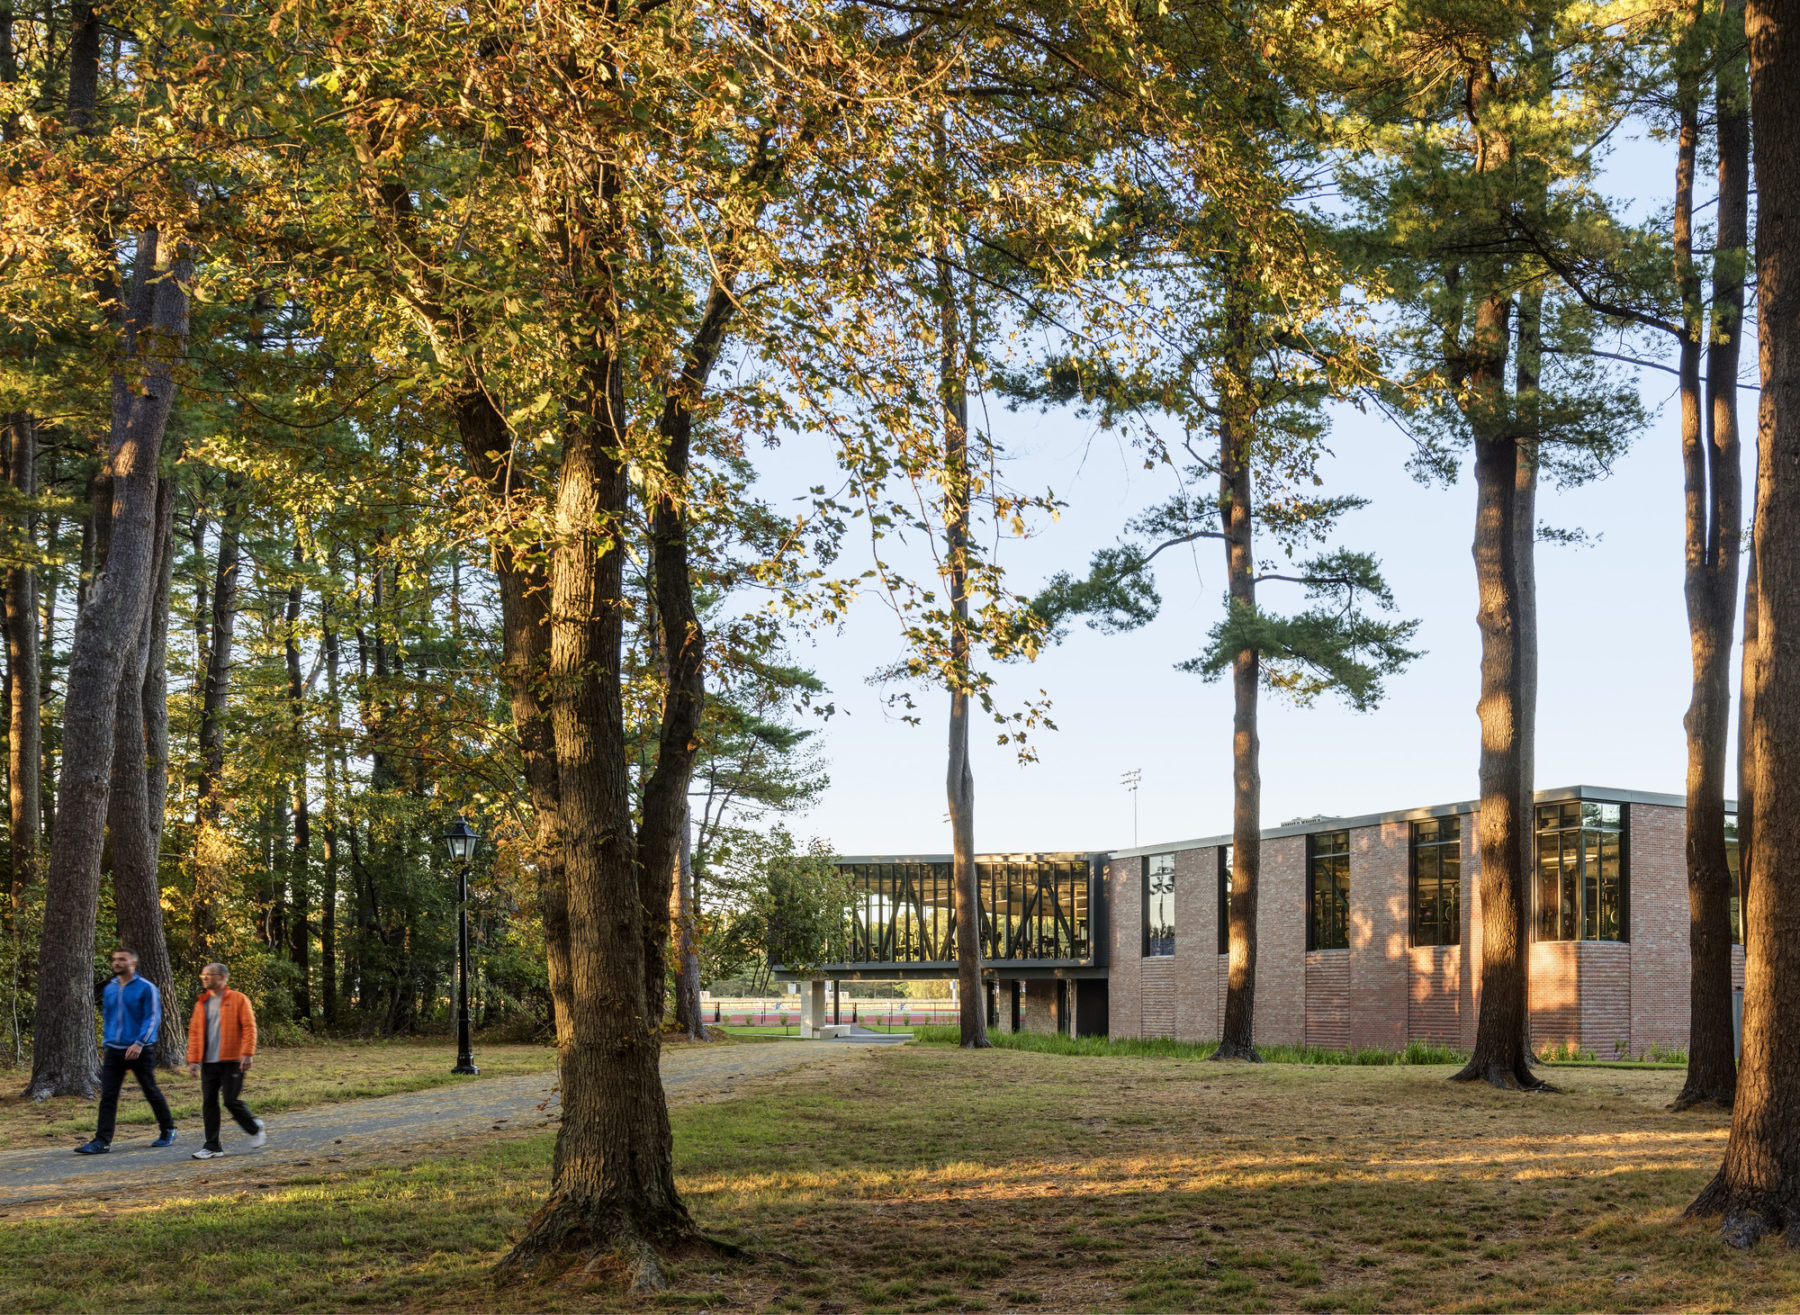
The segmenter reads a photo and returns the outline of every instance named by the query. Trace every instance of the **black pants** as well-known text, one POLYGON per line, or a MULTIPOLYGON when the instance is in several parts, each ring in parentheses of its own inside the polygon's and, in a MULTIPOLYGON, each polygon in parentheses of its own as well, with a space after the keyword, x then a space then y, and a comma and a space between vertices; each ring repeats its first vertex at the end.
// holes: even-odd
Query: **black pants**
POLYGON ((108 1046, 103 1049, 101 1073, 102 1088, 99 1108, 96 1140, 109 1145, 114 1136, 118 1098, 127 1072, 133 1073, 158 1122, 159 1129, 166 1132, 174 1127, 172 1114, 155 1078, 155 1047, 143 1047, 136 1059, 127 1059, 125 1049, 108 1046))
POLYGON ((244 1076, 237 1060, 202 1063, 201 1069, 205 1149, 221 1152, 220 1133, 220 1098, 238 1126, 248 1135, 257 1132, 257 1124, 250 1110, 241 1098, 244 1076))

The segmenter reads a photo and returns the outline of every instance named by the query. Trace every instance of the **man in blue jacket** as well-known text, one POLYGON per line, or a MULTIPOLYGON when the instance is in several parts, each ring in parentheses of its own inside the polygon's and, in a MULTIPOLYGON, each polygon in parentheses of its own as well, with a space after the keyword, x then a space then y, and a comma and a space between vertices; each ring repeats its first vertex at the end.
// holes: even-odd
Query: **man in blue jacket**
POLYGON ((104 1029, 101 1073, 102 1085, 96 1137, 76 1149, 76 1153, 89 1155, 107 1153, 114 1133, 117 1103, 126 1072, 133 1073, 159 1124, 159 1137, 151 1144, 164 1148, 174 1143, 177 1135, 170 1110, 155 1080, 155 1050, 160 1024, 160 998, 156 986, 136 974, 138 955, 120 948, 111 954, 115 979, 107 984, 103 998, 104 1029))

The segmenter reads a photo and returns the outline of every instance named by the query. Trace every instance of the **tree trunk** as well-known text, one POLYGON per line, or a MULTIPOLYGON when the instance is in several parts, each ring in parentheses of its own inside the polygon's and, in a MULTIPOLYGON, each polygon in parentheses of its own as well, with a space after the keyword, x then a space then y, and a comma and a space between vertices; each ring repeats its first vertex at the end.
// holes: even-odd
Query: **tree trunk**
MULTIPOLYGON (((1685 594, 1690 634, 1692 690, 1687 719, 1686 853, 1690 912, 1690 1028, 1687 1079, 1672 1108, 1706 1105, 1730 1109, 1736 1089, 1732 1004, 1731 880, 1725 842, 1726 749, 1731 717, 1730 663, 1737 598, 1741 485, 1735 397, 1747 224, 1748 128, 1740 57, 1732 53, 1741 37, 1742 9, 1727 4, 1716 50, 1721 56, 1716 97, 1719 162, 1719 232, 1713 264, 1714 321, 1707 350, 1707 390, 1711 395, 1705 435, 1701 433, 1700 352, 1706 333, 1700 281, 1692 251, 1693 176, 1699 125, 1699 62, 1680 98, 1681 122, 1674 233, 1684 313, 1680 363, 1681 431, 1685 495, 1685 594)), ((1701 31, 1705 12, 1696 4, 1692 26, 1701 31)))
POLYGON ((322 885, 319 920, 321 948, 320 989, 323 1020, 327 1028, 334 1028, 338 1021, 338 993, 336 919, 338 891, 337 852, 337 781, 335 765, 341 728, 338 696, 338 671, 340 656, 338 633, 332 625, 329 598, 321 595, 322 641, 325 652, 329 730, 323 761, 324 781, 324 822, 322 838, 322 885))
POLYGON ((167 570, 172 551, 173 480, 162 480, 156 493, 155 554, 151 604, 144 612, 135 649, 118 682, 107 828, 107 853, 110 861, 121 944, 139 955, 138 972, 158 989, 164 1002, 158 1041, 158 1063, 176 1069, 185 1063, 187 1038, 179 988, 167 943, 162 911, 159 868, 161 827, 160 811, 166 786, 167 720, 155 703, 146 703, 147 691, 159 702, 166 695, 164 661, 155 649, 167 639, 167 570))
POLYGON ((113 374, 114 401, 110 456, 112 494, 110 548, 76 626, 65 697, 61 805, 47 876, 45 931, 40 955, 33 1071, 25 1092, 37 1099, 55 1095, 92 1095, 95 1090, 93 963, 100 860, 109 800, 118 684, 131 656, 153 585, 158 464, 176 389, 173 363, 185 349, 187 322, 186 285, 193 275, 191 258, 164 250, 156 229, 139 234, 138 271, 133 283, 121 368, 113 374))
MULTIPOLYGON (((9 705, 8 765, 10 867, 13 904, 16 910, 26 889, 38 879, 41 805, 41 672, 38 636, 38 594, 36 569, 23 564, 6 572, 5 611, 9 705)), ((10 417, 6 475, 16 496, 33 500, 37 494, 36 426, 32 416, 22 413, 10 417)), ((35 542, 38 527, 35 513, 28 515, 24 526, 27 538, 35 542)))
POLYGON ((677 1020, 690 1041, 706 1041, 708 1034, 701 1013, 700 990, 700 972, 695 933, 694 874, 692 860, 691 812, 684 817, 676 876, 676 924, 677 946, 676 984, 677 1020))
MULTIPOLYGON (((1232 752, 1233 784, 1233 844, 1229 908, 1227 996, 1220 1045, 1213 1058, 1262 1062, 1253 1042, 1260 865, 1260 748, 1258 730, 1260 654, 1252 647, 1234 654, 1232 678, 1234 705, 1232 752)), ((1235 275, 1227 274, 1228 367, 1220 401, 1220 504, 1227 570, 1228 607, 1239 613, 1255 613, 1254 490, 1248 389, 1253 365, 1249 350, 1249 313, 1235 275)))
POLYGON ((941 341, 940 386, 944 408, 946 572, 951 614, 949 665, 950 708, 946 789, 952 829, 953 898, 955 919, 961 1047, 990 1048, 982 974, 981 905, 974 833, 974 782, 969 749, 972 670, 968 581, 972 479, 968 457, 967 402, 963 333, 957 310, 958 299, 947 252, 940 251, 937 262, 941 341))
MULTIPOLYGON (((652 911, 665 906, 670 856, 659 874, 664 901, 647 907, 633 829, 621 677, 624 602, 623 543, 630 490, 622 369, 616 357, 590 364, 589 395, 579 401, 565 441, 555 508, 548 691, 559 782, 569 947, 569 1019, 561 1050, 563 1116, 553 1159, 551 1193, 501 1267, 527 1273, 580 1256, 627 1267, 634 1290, 662 1285, 654 1247, 693 1236, 695 1229, 674 1185, 671 1130, 659 1070, 659 1004, 647 998, 646 948, 652 911)), ((677 647, 671 646, 671 668, 683 660, 677 647)), ((602 322, 611 323, 611 307, 602 307, 602 322)))
POLYGON ((1525 882, 1531 837, 1534 645, 1530 631, 1531 531, 1522 521, 1524 488, 1519 437, 1504 398, 1512 302, 1495 293, 1482 299, 1473 327, 1476 362, 1470 373, 1474 401, 1477 510, 1473 549, 1479 594, 1478 622, 1482 640, 1481 692, 1478 707, 1481 735, 1478 837, 1483 924, 1480 1006, 1474 1052, 1455 1080, 1483 1080, 1501 1088, 1534 1089, 1541 1086, 1530 1068, 1525 882))
MULTIPOLYGON (((292 913, 288 933, 290 961, 297 973, 295 1000, 296 1017, 310 1026, 312 1017, 310 966, 310 803, 308 789, 308 740, 305 722, 304 689, 298 637, 303 598, 303 586, 297 577, 287 591, 284 643, 293 752, 296 756, 296 771, 293 786, 293 827, 288 876, 292 913)), ((303 564, 302 545, 297 541, 293 552, 296 572, 303 564)))
MULTIPOLYGON (((50 719, 47 711, 54 699, 53 671, 56 646, 56 614, 59 590, 57 572, 46 571, 43 590, 42 627, 39 644, 40 683, 38 696, 40 715, 38 731, 41 753, 39 780, 40 790, 40 851, 53 838, 56 800, 56 757, 57 737, 45 728, 50 719)), ((45 540, 47 552, 53 559, 61 549, 60 535, 61 517, 51 515, 45 540)))
POLYGON ((242 478, 234 473, 227 477, 212 595, 211 620, 198 735, 200 765, 196 789, 192 908, 190 912, 193 952, 201 964, 210 959, 214 922, 212 902, 223 880, 227 844, 219 824, 223 804, 219 793, 224 767, 224 724, 233 660, 233 646, 238 607, 242 478))
POLYGON ((1729 1138, 1719 1173, 1688 1209, 1691 1215, 1724 1215, 1724 1240, 1745 1247, 1766 1233, 1785 1231, 1790 1244, 1800 1243, 1800 1019, 1800 697, 1800 468, 1800 175, 1800 27, 1790 5, 1752 0, 1746 7, 1759 207, 1757 246, 1761 391, 1754 546, 1757 576, 1757 658, 1750 671, 1751 713, 1747 734, 1754 842, 1746 910, 1746 971, 1741 1064, 1729 1138))

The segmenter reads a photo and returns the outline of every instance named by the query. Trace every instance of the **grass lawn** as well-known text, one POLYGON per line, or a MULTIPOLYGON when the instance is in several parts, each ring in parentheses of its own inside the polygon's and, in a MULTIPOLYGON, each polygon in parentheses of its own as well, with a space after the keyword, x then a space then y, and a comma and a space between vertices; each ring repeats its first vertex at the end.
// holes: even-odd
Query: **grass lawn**
POLYGON ((1719 1163, 1724 1116, 1665 1112, 1682 1076, 1669 1070, 1572 1068, 1555 1073, 1562 1092, 1526 1096, 1446 1083, 1447 1066, 1218 1065, 1195 1059, 1066 1055, 917 1046, 866 1049, 855 1060, 672 1111, 682 1188, 703 1227, 753 1248, 750 1262, 688 1257, 670 1267, 674 1289, 654 1303, 626 1303, 609 1283, 495 1291, 484 1275, 543 1194, 551 1141, 545 1134, 496 1138, 420 1161, 248 1185, 221 1198, 94 1202, 37 1212, 16 1208, 0 1230, 0 1309, 190 1308, 200 1296, 217 1309, 604 1310, 630 1305, 818 1312, 965 1310, 1790 1309, 1800 1306, 1800 1255, 1774 1242, 1745 1255, 1723 1247, 1713 1226, 1680 1223, 1679 1212, 1719 1163))
MULTIPOLYGON (((262 1050, 256 1055, 244 1096, 257 1112, 275 1112, 332 1102, 418 1090, 470 1079, 449 1073, 455 1062, 455 1042, 401 1040, 385 1042, 332 1042, 262 1050)), ((0 1149, 21 1149, 86 1139, 93 1134, 97 1103, 69 1097, 34 1103, 18 1095, 27 1074, 0 1072, 0 1149)), ((555 1069, 557 1053, 548 1045, 477 1045, 476 1061, 483 1077, 508 1076, 555 1069)), ((157 1079, 178 1123, 197 1123, 202 1109, 199 1078, 188 1078, 185 1068, 178 1073, 164 1070, 157 1079)), ((119 1101, 118 1124, 153 1126, 155 1121, 132 1076, 127 1076, 119 1101)))

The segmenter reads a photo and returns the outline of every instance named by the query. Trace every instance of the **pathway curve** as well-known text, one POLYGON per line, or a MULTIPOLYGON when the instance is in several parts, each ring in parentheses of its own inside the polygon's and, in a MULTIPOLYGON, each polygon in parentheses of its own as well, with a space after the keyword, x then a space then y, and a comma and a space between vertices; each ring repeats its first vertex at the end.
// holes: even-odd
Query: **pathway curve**
MULTIPOLYGON (((254 1151, 227 1115, 223 1139, 226 1156, 203 1162, 190 1159, 204 1141, 198 1117, 188 1120, 173 1148, 153 1149, 154 1128, 125 1125, 108 1155, 88 1157, 74 1155, 67 1146, 0 1153, 0 1207, 68 1198, 129 1196, 135 1187, 162 1187, 185 1181, 216 1186, 219 1178, 259 1175, 292 1167, 336 1163, 368 1152, 450 1141, 495 1129, 511 1131, 553 1126, 560 1112, 552 1072, 515 1077, 484 1079, 417 1092, 310 1107, 269 1116, 269 1142, 254 1151)), ((672 1105, 736 1089, 741 1083, 829 1060, 838 1062, 862 1048, 817 1041, 813 1043, 749 1043, 668 1047, 661 1058, 664 1087, 672 1105)), ((254 1080, 244 1093, 255 1109, 254 1080)), ((135 1086, 128 1086, 121 1099, 137 1097, 135 1086)))

